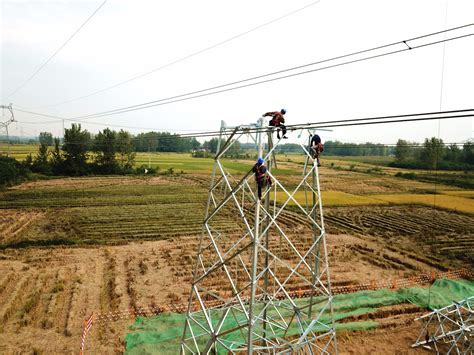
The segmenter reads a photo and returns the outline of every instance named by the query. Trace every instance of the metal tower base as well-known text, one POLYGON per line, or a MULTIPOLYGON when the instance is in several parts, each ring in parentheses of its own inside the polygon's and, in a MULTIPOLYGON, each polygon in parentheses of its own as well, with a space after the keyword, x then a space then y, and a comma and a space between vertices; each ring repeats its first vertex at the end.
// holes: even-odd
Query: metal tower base
POLYGON ((474 295, 459 302, 455 302, 448 306, 431 312, 416 319, 425 322, 418 338, 412 347, 417 347, 422 346, 436 351, 437 354, 474 354, 474 295))

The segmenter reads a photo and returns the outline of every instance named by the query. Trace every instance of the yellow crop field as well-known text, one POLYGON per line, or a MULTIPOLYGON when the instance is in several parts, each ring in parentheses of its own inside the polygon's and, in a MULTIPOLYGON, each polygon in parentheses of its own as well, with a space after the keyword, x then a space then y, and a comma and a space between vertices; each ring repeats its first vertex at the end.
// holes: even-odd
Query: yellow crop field
MULTIPOLYGON (((465 192, 462 197, 451 194, 447 194, 443 195, 439 194, 379 194, 359 195, 338 191, 322 191, 323 206, 350 206, 373 205, 385 205, 389 204, 406 205, 410 205, 415 204, 440 207, 446 209, 474 214, 474 202, 471 198, 473 191, 457 191, 460 192, 465 192)), ((301 205, 305 205, 305 195, 304 191, 299 191, 293 196, 301 205)), ((287 194, 278 193, 277 199, 278 203, 285 203, 288 198, 287 194)), ((295 205, 294 201, 290 200, 289 205, 295 205)), ((307 198, 311 198, 310 193, 307 198)))
POLYGON ((372 195, 373 198, 393 204, 418 204, 439 207, 451 210, 474 214, 474 202, 472 199, 456 196, 433 194, 381 194, 377 195, 372 195))
MULTIPOLYGON (((19 161, 23 161, 30 153, 34 157, 38 152, 38 145, 32 144, 11 144, 9 148, 7 144, 3 143, 0 146, 0 154, 5 154, 5 156, 9 150, 11 156, 19 161)), ((50 147, 50 151, 52 151, 53 147, 50 147)))
POLYGON ((444 190, 439 192, 446 195, 455 196, 473 199, 474 197, 474 190, 452 190, 444 191, 444 190))
MULTIPOLYGON (((323 206, 347 206, 370 205, 382 205, 390 203, 388 202, 379 200, 371 197, 370 195, 368 196, 357 195, 339 191, 322 191, 323 206)), ((296 201, 302 205, 305 204, 305 195, 304 191, 299 191, 293 196, 296 201)), ((284 203, 288 199, 288 195, 279 192, 278 194, 277 201, 280 203, 284 203)), ((289 203, 291 205, 296 205, 292 199, 289 203)), ((312 198, 308 192, 308 198, 312 198)))

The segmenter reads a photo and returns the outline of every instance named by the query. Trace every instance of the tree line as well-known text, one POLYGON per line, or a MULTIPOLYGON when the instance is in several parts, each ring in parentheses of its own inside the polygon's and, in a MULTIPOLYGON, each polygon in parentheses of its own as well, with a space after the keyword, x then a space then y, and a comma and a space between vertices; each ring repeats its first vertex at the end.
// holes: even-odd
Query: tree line
MULTIPOLYGON (((329 140, 324 143, 324 155, 329 156, 394 156, 394 160, 390 165, 395 167, 417 169, 463 170, 474 170, 474 142, 466 142, 461 146, 457 144, 445 144, 442 139, 433 137, 427 139, 421 144, 400 139, 397 141, 396 146, 392 146, 367 142, 359 144, 351 143, 343 143, 339 141, 333 141, 329 140)), ((282 145, 277 148, 277 152, 284 153, 301 152, 301 145, 288 143, 282 145)))
MULTIPOLYGON (((80 124, 72 124, 71 128, 65 129, 63 141, 58 138, 54 138, 50 132, 41 132, 39 136, 39 148, 36 156, 29 155, 23 163, 24 167, 33 172, 49 175, 73 175, 100 174, 130 174, 138 171, 134 168, 134 163, 136 152, 189 152, 199 150, 202 144, 194 138, 183 138, 178 135, 165 132, 153 132, 141 133, 134 137, 128 132, 123 130, 115 131, 107 128, 94 135, 83 129, 80 124), (51 152, 50 146, 54 146, 51 152)), ((212 139, 202 145, 207 148, 216 150, 217 145, 217 139, 212 139)), ((142 166, 138 170, 143 170, 142 166)))
MULTIPOLYGON (((355 143, 344 143, 336 140, 334 141, 329 140, 324 143, 324 155, 333 156, 386 156, 393 155, 394 148, 383 144, 373 143, 368 142, 359 144, 355 143)), ((277 152, 284 153, 301 152, 301 147, 297 144, 287 143, 277 147, 277 152)))
POLYGON ((400 139, 397 142, 394 153, 396 159, 390 164, 395 167, 419 169, 461 170, 474 170, 474 144, 471 142, 466 142, 461 147, 456 144, 445 145, 443 140, 438 138, 433 137, 431 138, 426 138, 423 144, 421 144, 400 139))
MULTIPOLYGON (((201 144, 194 138, 183 138, 178 135, 165 132, 153 132, 141 133, 134 137, 125 130, 115 131, 107 128, 94 135, 83 129, 80 124, 73 124, 70 128, 65 130, 63 141, 48 132, 41 132, 38 138, 39 144, 38 152, 34 157, 30 154, 23 162, 19 163, 14 159, 0 156, 0 185, 17 182, 25 177, 29 171, 49 175, 123 174, 128 174, 143 171, 144 167, 134 168, 136 152, 193 152, 194 157, 207 157, 217 153, 218 139, 214 138, 201 144)), ((444 144, 443 139, 428 138, 421 144, 399 139, 395 147, 381 144, 367 143, 358 144, 329 141, 324 142, 324 155, 355 156, 394 156, 394 160, 390 165, 396 167, 418 169, 462 170, 474 170, 474 142, 467 142, 460 146, 456 144, 444 144)), ((253 158, 247 153, 254 148, 254 144, 237 142, 225 153, 227 157, 242 158, 253 158)), ((277 152, 282 153, 301 152, 301 147, 296 144, 287 143, 277 147, 277 152)))
POLYGON ((148 132, 144 133, 141 133, 132 139, 132 146, 136 152, 188 152, 200 149, 201 143, 194 138, 183 138, 178 135, 165 132, 148 132))
POLYGON ((135 155, 131 134, 123 130, 117 132, 107 128, 93 136, 86 130, 82 129, 80 124, 72 124, 71 128, 65 130, 62 145, 59 138, 53 138, 52 134, 48 132, 41 132, 39 138, 39 146, 37 156, 28 155, 23 164, 27 168, 31 171, 48 175, 83 175, 91 173, 104 174, 113 174, 128 173, 132 172, 135 155), (52 151, 48 148, 53 145, 52 151))

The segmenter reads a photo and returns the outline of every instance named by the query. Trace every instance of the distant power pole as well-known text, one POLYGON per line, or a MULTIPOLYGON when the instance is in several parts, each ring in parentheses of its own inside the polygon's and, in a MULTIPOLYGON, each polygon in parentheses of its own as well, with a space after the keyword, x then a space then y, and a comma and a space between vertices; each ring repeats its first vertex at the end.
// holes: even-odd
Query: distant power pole
POLYGON ((4 122, 0 122, 0 132, 4 130, 5 130, 7 139, 7 155, 9 158, 10 154, 10 143, 8 127, 11 123, 15 122, 14 113, 13 114, 12 104, 10 103, 11 104, 7 106, 5 105, 0 105, 0 108, 4 109, 8 109, 10 112, 11 116, 8 120, 4 122))
POLYGON ((148 146, 148 168, 151 169, 151 157, 150 146, 148 146))

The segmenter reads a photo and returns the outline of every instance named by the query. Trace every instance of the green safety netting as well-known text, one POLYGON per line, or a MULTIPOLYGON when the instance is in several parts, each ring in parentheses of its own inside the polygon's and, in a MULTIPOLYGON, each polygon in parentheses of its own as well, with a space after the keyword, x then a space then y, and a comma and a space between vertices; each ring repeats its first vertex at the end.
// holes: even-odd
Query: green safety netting
MULTIPOLYGON (((348 294, 336 295, 333 299, 334 318, 336 322, 336 330, 367 330, 376 328, 379 323, 372 321, 344 322, 337 322, 346 318, 375 312, 379 307, 400 304, 409 302, 428 309, 442 308, 452 303, 474 295, 474 281, 441 279, 436 281, 428 288, 415 287, 396 290, 385 289, 373 291, 364 291, 348 294)), ((178 354, 186 316, 185 314, 169 313, 164 313, 154 317, 138 317, 135 322, 130 328, 133 331, 125 336, 126 348, 126 353, 130 355, 141 354, 178 354)), ((224 340, 229 344, 244 344, 245 340, 242 335, 232 333, 224 340)), ((230 329, 236 325, 242 315, 237 315, 225 323, 221 329, 230 329)), ((301 333, 296 324, 285 336, 291 336, 301 333)), ((328 312, 323 313, 322 323, 329 323, 330 316, 328 312)), ((220 310, 215 310, 212 319, 219 319, 220 310)), ((324 301, 320 305, 316 304, 313 309, 317 311, 324 307, 324 301)), ((201 331, 197 325, 193 332, 199 335, 201 331)), ((288 307, 288 315, 291 311, 291 307, 288 307)), ((304 302, 304 300, 297 300, 296 302, 304 302)), ((322 330, 315 327, 315 331, 322 330)))

